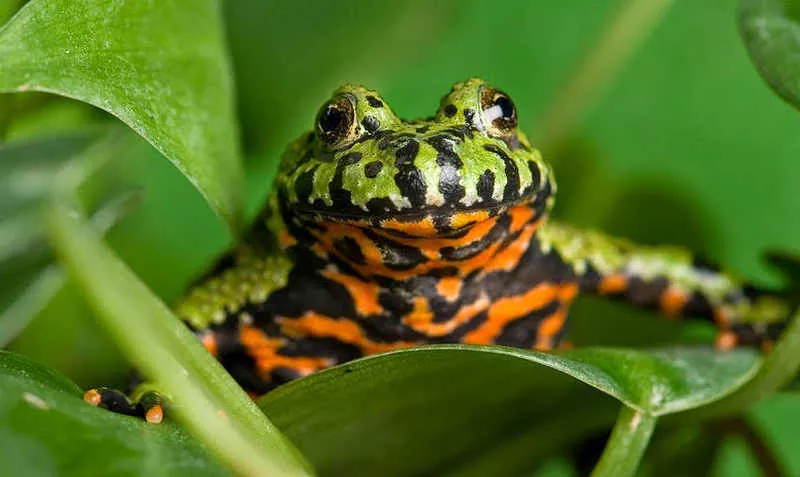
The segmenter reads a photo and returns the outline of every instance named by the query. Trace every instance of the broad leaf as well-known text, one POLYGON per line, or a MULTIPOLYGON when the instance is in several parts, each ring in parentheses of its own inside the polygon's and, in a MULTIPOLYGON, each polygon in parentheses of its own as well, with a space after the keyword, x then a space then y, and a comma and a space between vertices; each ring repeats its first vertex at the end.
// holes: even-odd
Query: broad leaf
POLYGON ((54 93, 87 102, 115 115, 150 142, 182 171, 234 230, 239 226, 242 198, 242 177, 236 123, 234 118, 232 85, 217 2, 209 0, 139 2, 106 0, 32 0, 0 30, 0 92, 39 91, 54 93))
POLYGON ((740 12, 740 31, 752 59, 761 75, 777 94, 800 110, 800 0, 742 0, 740 12))
POLYGON ((177 475, 194 475, 213 476, 230 474, 212 459, 202 445, 173 423, 157 426, 150 425, 139 419, 115 414, 91 406, 84 402, 79 387, 54 371, 16 354, 0 351, 0 459, 3 463, 3 472, 9 475, 177 475))
POLYGON ((612 397, 646 414, 660 415, 689 409, 722 397, 739 387, 754 373, 760 360, 756 352, 743 350, 719 354, 710 349, 680 348, 647 352, 612 349, 581 349, 562 354, 546 354, 508 348, 445 345, 400 351, 358 360, 287 384, 259 400, 262 410, 292 439, 323 475, 515 475, 530 471, 547 456, 582 437, 609 427, 615 420, 619 405, 612 397))

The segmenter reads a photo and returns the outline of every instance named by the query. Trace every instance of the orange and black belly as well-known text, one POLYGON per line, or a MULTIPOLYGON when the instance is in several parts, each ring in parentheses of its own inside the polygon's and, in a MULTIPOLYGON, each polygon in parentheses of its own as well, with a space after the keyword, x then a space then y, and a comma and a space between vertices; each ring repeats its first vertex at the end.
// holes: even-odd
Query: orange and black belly
POLYGON ((264 302, 247 305, 226 318, 223 323, 200 332, 204 343, 248 390, 260 394, 282 383, 352 359, 389 350, 433 343, 499 344, 530 349, 551 349, 557 345, 564 332, 569 305, 578 292, 577 279, 556 253, 545 253, 534 236, 546 206, 534 201, 493 212, 479 211, 455 213, 445 221, 428 217, 405 221, 389 218, 381 225, 324 220, 308 221, 294 215, 285 217, 291 239, 282 241, 294 263, 286 286, 270 294, 264 302))

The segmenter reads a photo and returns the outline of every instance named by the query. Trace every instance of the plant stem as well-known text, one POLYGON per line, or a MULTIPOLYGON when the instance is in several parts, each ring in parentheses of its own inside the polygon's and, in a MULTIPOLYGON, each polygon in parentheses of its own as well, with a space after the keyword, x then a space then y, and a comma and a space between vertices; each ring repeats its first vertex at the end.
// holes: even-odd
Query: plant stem
POLYGON ((560 92, 545 111, 539 122, 542 128, 539 140, 542 149, 547 151, 569 136, 577 123, 585 113, 593 107, 604 91, 615 79, 622 67, 663 15, 673 0, 626 0, 601 34, 595 45, 585 56, 560 92))
POLYGON ((645 414, 623 405, 613 430, 600 459, 592 473, 592 477, 625 477, 634 475, 652 434, 657 420, 655 416, 645 414))

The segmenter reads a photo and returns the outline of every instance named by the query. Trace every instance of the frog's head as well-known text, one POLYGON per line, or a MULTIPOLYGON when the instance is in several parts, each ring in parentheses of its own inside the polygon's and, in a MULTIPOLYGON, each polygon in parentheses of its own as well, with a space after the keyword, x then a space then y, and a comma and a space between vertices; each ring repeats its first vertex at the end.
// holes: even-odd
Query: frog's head
POLYGON ((373 227, 389 227, 415 236, 421 222, 434 224, 438 232, 459 229, 484 218, 500 214, 515 204, 531 203, 542 213, 549 204, 554 185, 549 167, 517 128, 517 111, 509 96, 478 78, 456 84, 443 99, 434 117, 409 121, 398 118, 377 93, 359 86, 342 86, 321 108, 317 116, 314 129, 290 145, 283 159, 279 185, 282 201, 294 212, 320 220, 368 224, 373 227))

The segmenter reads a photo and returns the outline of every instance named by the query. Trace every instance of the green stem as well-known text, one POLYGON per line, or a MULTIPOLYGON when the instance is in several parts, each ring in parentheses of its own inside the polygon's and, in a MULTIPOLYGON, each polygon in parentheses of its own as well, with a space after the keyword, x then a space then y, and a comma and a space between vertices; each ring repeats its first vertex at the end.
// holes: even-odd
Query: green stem
POLYGON ((591 474, 594 477, 604 477, 608 476, 619 477, 633 476, 638 468, 639 463, 652 435, 657 420, 655 416, 644 414, 629 407, 623 406, 611 435, 607 443, 599 462, 591 474))
POLYGON ((593 107, 618 74, 622 67, 663 15, 672 0, 627 0, 608 24, 591 50, 585 56, 561 91, 542 116, 539 122, 542 128, 539 140, 542 150, 548 150, 569 136, 577 123, 585 113, 593 107))

